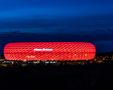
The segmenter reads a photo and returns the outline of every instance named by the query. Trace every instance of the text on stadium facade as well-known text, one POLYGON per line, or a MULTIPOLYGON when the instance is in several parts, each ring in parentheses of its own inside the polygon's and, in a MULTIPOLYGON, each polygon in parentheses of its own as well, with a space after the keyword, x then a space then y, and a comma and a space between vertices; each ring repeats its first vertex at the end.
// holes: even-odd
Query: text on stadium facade
POLYGON ((53 49, 45 48, 40 49, 42 48, 36 48, 34 49, 35 53, 37 51, 53 51, 53 49))

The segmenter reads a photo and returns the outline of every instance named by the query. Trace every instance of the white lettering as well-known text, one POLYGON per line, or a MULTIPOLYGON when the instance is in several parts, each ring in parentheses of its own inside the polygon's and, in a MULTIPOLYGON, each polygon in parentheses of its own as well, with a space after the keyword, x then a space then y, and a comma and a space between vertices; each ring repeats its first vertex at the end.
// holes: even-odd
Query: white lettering
POLYGON ((35 48, 34 51, 53 51, 53 49, 44 48, 40 49, 39 48, 35 48))

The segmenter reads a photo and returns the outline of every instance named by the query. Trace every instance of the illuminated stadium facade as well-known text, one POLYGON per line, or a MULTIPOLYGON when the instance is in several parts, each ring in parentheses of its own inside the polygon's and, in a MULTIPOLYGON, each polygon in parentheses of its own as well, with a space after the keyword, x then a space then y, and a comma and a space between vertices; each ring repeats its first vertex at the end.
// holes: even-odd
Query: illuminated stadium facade
POLYGON ((22 61, 24 60, 28 61, 35 60, 39 60, 44 61, 48 60, 52 61, 59 60, 57 61, 76 60, 74 61, 79 60, 91 60, 95 57, 96 51, 96 49, 94 45, 90 43, 84 42, 18 42, 14 43, 8 43, 4 48, 4 55, 6 60, 18 60, 22 61))

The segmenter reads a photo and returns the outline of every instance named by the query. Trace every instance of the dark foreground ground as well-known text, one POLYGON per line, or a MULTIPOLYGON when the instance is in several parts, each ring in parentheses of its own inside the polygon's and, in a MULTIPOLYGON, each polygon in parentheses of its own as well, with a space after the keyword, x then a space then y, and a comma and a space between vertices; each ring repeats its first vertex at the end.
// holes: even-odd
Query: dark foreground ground
POLYGON ((0 70, 0 90, 21 90, 42 90, 73 90, 71 89, 76 90, 111 90, 109 89, 113 90, 113 62, 109 62, 111 63, 97 64, 79 65, 44 65, 40 64, 36 66, 32 66, 22 67, 1 67, 0 70))

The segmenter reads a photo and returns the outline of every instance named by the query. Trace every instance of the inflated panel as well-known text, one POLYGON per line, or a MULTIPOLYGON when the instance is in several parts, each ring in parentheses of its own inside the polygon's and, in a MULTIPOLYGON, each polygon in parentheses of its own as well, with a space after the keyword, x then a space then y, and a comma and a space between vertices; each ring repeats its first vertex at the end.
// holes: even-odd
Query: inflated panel
POLYGON ((5 46, 4 51, 4 53, 6 60, 43 60, 41 61, 50 60, 91 60, 95 57, 96 51, 96 49, 94 45, 90 43, 84 42, 19 42, 15 43, 9 43, 5 46))

